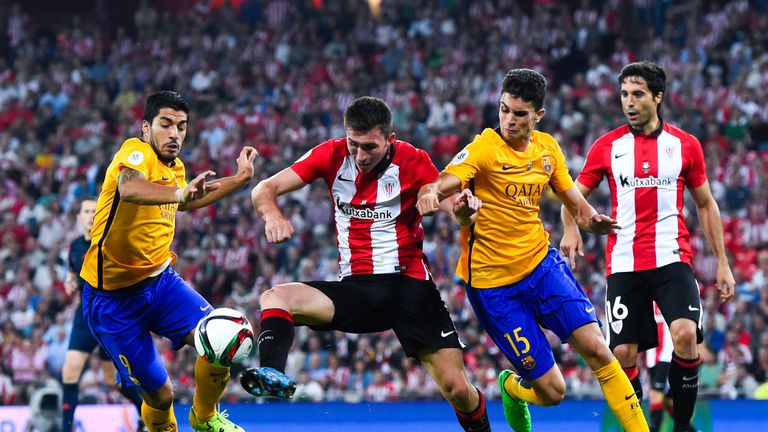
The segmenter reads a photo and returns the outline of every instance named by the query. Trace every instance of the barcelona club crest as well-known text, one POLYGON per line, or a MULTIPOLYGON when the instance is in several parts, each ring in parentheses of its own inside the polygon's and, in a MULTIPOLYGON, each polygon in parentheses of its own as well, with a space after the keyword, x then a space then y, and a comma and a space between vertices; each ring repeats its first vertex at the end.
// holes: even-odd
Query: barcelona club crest
POLYGON ((531 370, 535 368, 536 364, 536 362, 532 355, 527 355, 527 356, 521 359, 522 366, 527 370, 531 370))
POLYGON ((542 164, 544 169, 547 173, 551 172, 552 166, 551 167, 550 156, 548 155, 543 155, 542 158, 542 164))

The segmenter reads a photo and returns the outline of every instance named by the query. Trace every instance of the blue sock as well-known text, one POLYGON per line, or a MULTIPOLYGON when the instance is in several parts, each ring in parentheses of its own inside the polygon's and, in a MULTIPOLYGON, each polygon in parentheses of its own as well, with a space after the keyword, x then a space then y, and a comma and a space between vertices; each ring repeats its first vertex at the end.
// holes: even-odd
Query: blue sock
POLYGON ((79 393, 79 386, 78 382, 73 384, 63 384, 62 411, 62 432, 69 432, 73 431, 73 427, 74 413, 78 403, 79 393))

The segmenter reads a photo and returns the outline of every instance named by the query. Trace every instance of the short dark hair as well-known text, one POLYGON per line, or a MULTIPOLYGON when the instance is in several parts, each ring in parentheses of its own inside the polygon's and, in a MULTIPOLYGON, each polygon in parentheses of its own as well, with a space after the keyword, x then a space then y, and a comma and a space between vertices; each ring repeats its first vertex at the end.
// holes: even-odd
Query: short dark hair
POLYGON ((156 92, 147 97, 143 118, 145 120, 151 124, 153 120, 159 113, 162 108, 170 108, 177 111, 182 111, 189 115, 189 106, 183 96, 177 92, 165 90, 165 91, 156 92))
POLYGON ((654 97, 660 93, 665 93, 666 85, 666 73, 662 66, 652 62, 646 61, 641 61, 628 64, 624 66, 618 76, 618 83, 621 85, 627 77, 640 77, 645 80, 649 89, 654 97))
POLYGON ((356 99, 349 104, 344 113, 344 124, 346 128, 356 132, 365 133, 370 131, 377 127, 381 130, 382 134, 386 137, 392 132, 393 128, 391 110, 385 101, 376 97, 364 96, 356 99))
POLYGON ((513 69, 507 72, 502 81, 502 93, 506 92, 527 102, 532 103, 535 109, 538 110, 542 108, 546 94, 547 81, 543 75, 536 71, 529 69, 519 68, 521 69, 513 69))

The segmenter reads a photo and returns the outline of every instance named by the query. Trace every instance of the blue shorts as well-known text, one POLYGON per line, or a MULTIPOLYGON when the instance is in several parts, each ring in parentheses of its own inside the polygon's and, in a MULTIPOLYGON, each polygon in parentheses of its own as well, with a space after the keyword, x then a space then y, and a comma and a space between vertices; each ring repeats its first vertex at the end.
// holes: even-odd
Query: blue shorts
POLYGON ((127 288, 113 291, 97 290, 86 283, 83 292, 83 306, 85 320, 101 346, 105 349, 115 364, 125 386, 137 386, 146 392, 152 392, 160 388, 168 379, 168 375, 158 351, 153 342, 151 332, 165 337, 171 340, 173 348, 179 350, 185 343, 185 338, 195 327, 199 320, 212 310, 211 305, 169 267, 159 275, 149 284, 140 288, 127 288))
MULTIPOLYGON (((83 315, 82 301, 75 309, 69 341, 68 350, 73 350, 83 352, 90 354, 98 346, 98 342, 94 337, 87 325, 83 315)), ((110 358, 103 349, 99 349, 99 355, 102 360, 110 360, 110 358)))
POLYGON ((555 362, 550 345, 540 326, 551 330, 564 342, 573 331, 582 326, 594 322, 598 322, 594 307, 555 248, 550 248, 546 256, 530 275, 513 284, 496 288, 486 288, 480 289, 467 287, 467 295, 478 319, 485 330, 518 371, 519 375, 529 381, 541 377, 554 366, 555 362))

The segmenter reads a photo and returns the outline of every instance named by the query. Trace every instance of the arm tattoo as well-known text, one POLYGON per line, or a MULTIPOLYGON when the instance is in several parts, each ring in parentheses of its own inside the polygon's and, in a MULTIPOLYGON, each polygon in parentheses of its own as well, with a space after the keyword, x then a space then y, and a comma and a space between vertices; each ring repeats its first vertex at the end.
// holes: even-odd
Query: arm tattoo
POLYGON ((118 179, 118 185, 124 184, 131 180, 135 178, 141 178, 146 179, 146 177, 140 172, 131 168, 126 167, 122 167, 119 174, 118 179))

